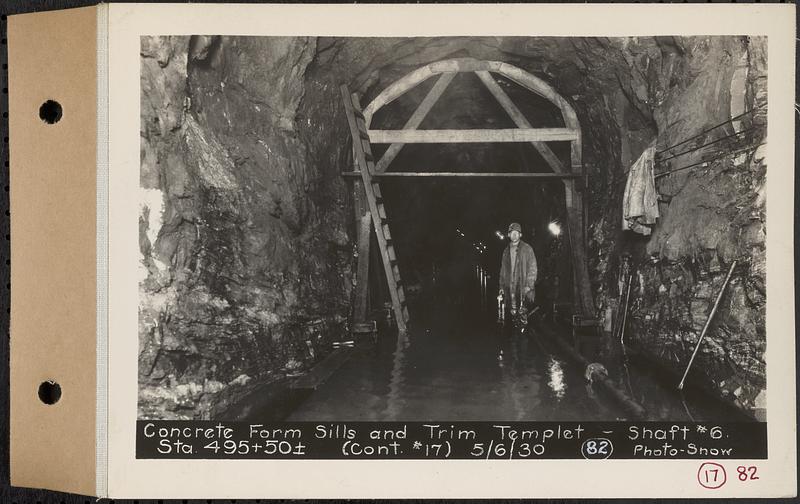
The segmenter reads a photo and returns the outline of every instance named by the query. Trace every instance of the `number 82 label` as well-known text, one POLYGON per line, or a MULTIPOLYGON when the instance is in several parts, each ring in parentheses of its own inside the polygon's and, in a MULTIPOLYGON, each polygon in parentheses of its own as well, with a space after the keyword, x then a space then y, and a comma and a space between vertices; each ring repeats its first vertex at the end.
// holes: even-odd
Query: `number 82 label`
POLYGON ((610 457, 613 452, 613 445, 609 439, 605 438, 592 438, 585 440, 581 447, 581 452, 584 458, 589 459, 606 459, 610 457))

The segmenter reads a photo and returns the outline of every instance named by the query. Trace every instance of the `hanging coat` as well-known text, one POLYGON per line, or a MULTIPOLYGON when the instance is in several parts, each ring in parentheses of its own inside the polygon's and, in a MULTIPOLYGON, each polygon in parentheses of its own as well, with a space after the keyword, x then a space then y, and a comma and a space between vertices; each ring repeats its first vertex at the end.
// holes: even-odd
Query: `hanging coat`
POLYGON ((537 276, 537 261, 532 247, 520 239, 517 247, 516 258, 514 270, 514 278, 511 278, 511 263, 510 244, 506 247, 502 255, 501 266, 499 277, 499 283, 500 287, 504 292, 506 302, 510 304, 511 294, 513 291, 515 295, 515 300, 519 301, 524 294, 525 287, 529 287, 528 299, 533 302, 535 291, 535 284, 537 276))
POLYGON ((655 142, 644 151, 630 169, 623 197, 623 215, 622 230, 630 230, 645 235, 649 235, 659 216, 658 203, 658 196, 655 188, 654 173, 655 142))

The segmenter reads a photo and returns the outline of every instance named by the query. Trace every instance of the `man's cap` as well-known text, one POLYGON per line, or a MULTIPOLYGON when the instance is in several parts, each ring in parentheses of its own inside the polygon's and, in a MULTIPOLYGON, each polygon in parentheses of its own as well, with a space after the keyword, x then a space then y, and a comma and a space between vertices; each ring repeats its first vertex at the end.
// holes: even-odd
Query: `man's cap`
POLYGON ((520 224, 515 222, 514 222, 509 225, 508 232, 509 233, 515 230, 521 233, 522 233, 522 229, 520 224))

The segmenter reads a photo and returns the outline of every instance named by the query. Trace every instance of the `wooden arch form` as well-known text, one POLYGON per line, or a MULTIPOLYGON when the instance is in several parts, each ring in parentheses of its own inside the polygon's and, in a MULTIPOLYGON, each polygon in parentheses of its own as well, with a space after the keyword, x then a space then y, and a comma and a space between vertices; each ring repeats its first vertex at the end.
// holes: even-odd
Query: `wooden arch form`
POLYGON ((581 130, 574 108, 546 82, 522 69, 504 62, 479 60, 471 58, 457 58, 434 62, 413 71, 393 83, 372 100, 364 109, 364 120, 368 129, 375 113, 425 80, 438 75, 437 81, 401 130, 368 130, 371 143, 387 143, 391 144, 374 168, 374 175, 381 176, 406 143, 530 142, 557 176, 561 174, 564 185, 573 274, 573 296, 576 312, 587 318, 594 318, 595 312, 587 265, 586 247, 585 182, 580 188, 576 185, 583 177, 581 130), (474 72, 517 126, 517 129, 451 130, 417 130, 420 124, 458 72, 474 72), (553 103, 561 112, 566 128, 533 128, 521 112, 492 77, 492 72, 501 75, 553 103), (570 167, 566 167, 547 145, 547 141, 571 141, 570 167))

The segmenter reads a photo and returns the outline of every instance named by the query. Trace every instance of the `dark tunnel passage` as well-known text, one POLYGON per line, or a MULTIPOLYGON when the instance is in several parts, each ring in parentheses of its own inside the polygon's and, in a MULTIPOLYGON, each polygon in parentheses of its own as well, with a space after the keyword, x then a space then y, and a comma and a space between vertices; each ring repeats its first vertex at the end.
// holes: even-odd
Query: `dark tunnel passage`
MULTIPOLYGON (((522 225, 522 239, 534 248, 538 265, 537 298, 558 299, 558 285, 570 286, 569 243, 563 233, 554 234, 552 224, 559 226, 564 221, 563 185, 559 182, 529 182, 510 179, 475 179, 408 180, 398 179, 386 182, 383 187, 388 213, 402 215, 401 219, 393 219, 393 234, 402 272, 412 290, 420 289, 424 292, 435 287, 439 295, 458 296, 472 279, 470 273, 478 266, 484 268, 495 283, 499 272, 502 253, 508 243, 507 231, 510 223, 516 222, 522 225), (438 287, 432 286, 435 275, 438 287)), ((568 302, 571 292, 567 287, 561 294, 568 302)))
MULTIPOLYGON (((603 369, 610 383, 647 410, 646 419, 764 418, 766 395, 765 201, 766 41, 761 37, 652 37, 618 38, 520 37, 356 38, 191 36, 142 38, 142 146, 141 150, 139 414, 141 418, 373 419, 424 418, 604 419, 631 418, 631 413, 598 392, 593 370, 603 369), (569 129, 560 102, 574 112, 581 143, 549 140, 550 160, 529 142, 405 143, 378 182, 411 314, 408 338, 398 335, 386 279, 386 267, 373 232, 369 253, 360 256, 365 191, 356 180, 351 133, 340 86, 346 85, 364 108, 399 80, 422 67, 454 57, 507 64, 546 84, 557 94, 549 100, 496 71, 488 84, 472 71, 458 72, 416 128, 420 130, 510 130, 519 126, 490 89, 500 88, 532 128, 569 129), (537 259, 538 273, 529 325, 496 324, 497 277, 510 223, 518 222, 537 259), (657 219, 638 231, 628 229, 626 189, 634 165, 652 152, 657 219), (579 164, 587 178, 576 178, 574 195, 563 178, 484 176, 480 174, 553 174, 554 160, 568 171, 579 164), (676 395, 673 382, 690 366, 694 348, 699 348, 685 397, 676 395), (582 218, 582 258, 574 253, 569 223, 582 218), (591 301, 577 309, 576 269, 591 301), (369 309, 364 321, 355 313, 362 291, 369 309), (569 198, 581 197, 583 215, 570 214, 569 198), (723 290, 721 309, 714 315, 714 296, 723 290), (698 341, 712 314, 715 318, 701 346, 698 341)), ((431 76, 378 109, 369 130, 402 130, 439 81, 431 76)), ((376 162, 391 147, 371 141, 376 162)))

